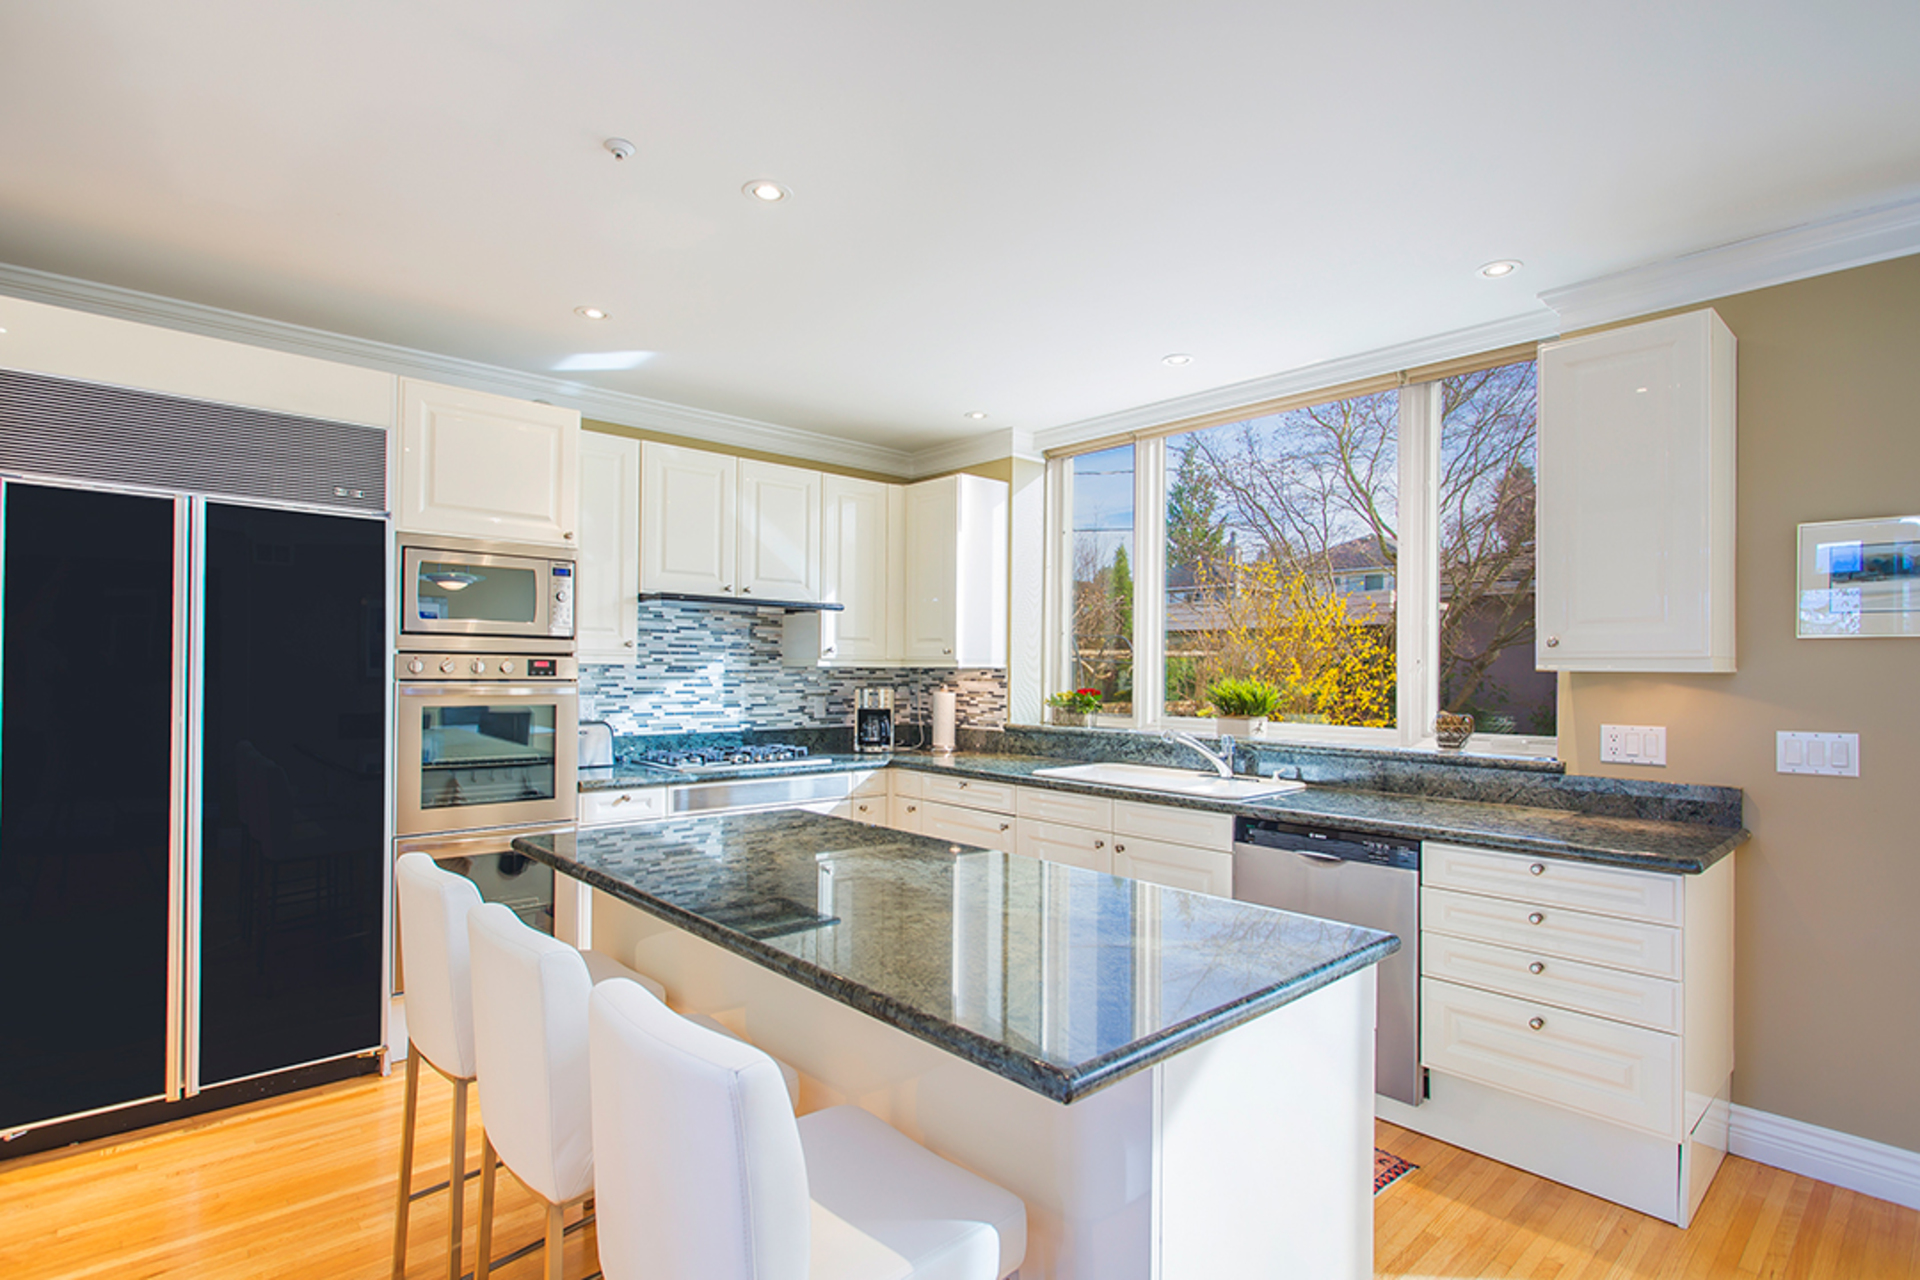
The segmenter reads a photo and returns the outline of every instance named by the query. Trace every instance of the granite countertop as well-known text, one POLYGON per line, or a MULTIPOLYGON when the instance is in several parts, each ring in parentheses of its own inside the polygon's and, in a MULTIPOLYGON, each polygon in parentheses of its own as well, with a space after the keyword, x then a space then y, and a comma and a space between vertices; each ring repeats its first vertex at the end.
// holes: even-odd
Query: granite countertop
POLYGON ((1068 1103, 1378 961, 1401 945, 1390 934, 800 811, 709 815, 516 839, 513 848, 662 919, 1056 1101, 1068 1103))
MULTIPOLYGON (((1287 821, 1332 824, 1364 833, 1457 842, 1480 847, 1677 874, 1700 873, 1742 844, 1749 834, 1742 828, 1699 823, 1615 817, 1487 800, 1465 800, 1337 786, 1316 786, 1258 801, 1234 803, 1035 776, 1036 770, 1077 762, 1055 758, 968 752, 942 757, 903 752, 890 755, 824 755, 813 757, 807 769, 779 768, 746 771, 731 776, 753 777, 800 772, 852 771, 888 766, 1009 782, 1021 785, 1287 821)), ((581 782, 583 790, 681 782, 618 765, 602 779, 581 782)))

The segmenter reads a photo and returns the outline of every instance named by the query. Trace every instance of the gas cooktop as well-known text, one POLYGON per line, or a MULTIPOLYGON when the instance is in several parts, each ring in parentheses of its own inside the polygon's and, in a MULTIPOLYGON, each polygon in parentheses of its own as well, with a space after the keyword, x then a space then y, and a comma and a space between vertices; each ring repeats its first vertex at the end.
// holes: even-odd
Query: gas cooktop
POLYGON ((761 743, 707 748, 688 748, 630 753, 622 757, 623 763, 640 765, 685 774, 712 774, 768 767, 803 766, 809 762, 806 747, 786 744, 761 743))

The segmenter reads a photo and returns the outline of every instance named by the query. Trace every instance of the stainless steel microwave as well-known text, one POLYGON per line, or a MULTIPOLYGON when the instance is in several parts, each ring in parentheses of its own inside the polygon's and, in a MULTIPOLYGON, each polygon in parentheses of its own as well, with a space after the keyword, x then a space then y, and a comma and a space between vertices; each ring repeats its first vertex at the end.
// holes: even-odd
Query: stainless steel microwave
POLYGON ((426 538, 402 534, 399 559, 400 611, 399 649, 412 650, 466 647, 500 648, 505 641, 528 652, 572 652, 575 634, 574 608, 577 562, 555 557, 544 548, 452 538, 426 538))

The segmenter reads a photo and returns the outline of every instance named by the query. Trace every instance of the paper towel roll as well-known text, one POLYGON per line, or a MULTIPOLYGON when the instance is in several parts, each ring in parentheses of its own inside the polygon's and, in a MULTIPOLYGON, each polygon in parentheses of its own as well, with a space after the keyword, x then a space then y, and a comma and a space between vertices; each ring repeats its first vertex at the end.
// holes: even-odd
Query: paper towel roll
POLYGON ((955 749, 956 695, 952 690, 940 689, 932 693, 932 705, 931 749, 937 753, 952 753, 955 749))

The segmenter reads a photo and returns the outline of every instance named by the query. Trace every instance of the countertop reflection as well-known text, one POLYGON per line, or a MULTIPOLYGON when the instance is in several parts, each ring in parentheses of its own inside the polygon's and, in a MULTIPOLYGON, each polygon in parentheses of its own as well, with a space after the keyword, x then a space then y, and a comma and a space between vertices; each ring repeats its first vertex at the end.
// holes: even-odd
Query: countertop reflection
POLYGON ((1055 1100, 1069 1102, 1384 958, 1400 942, 1380 932, 800 811, 779 811, 695 817, 518 839, 515 848, 607 893, 1055 1100))

